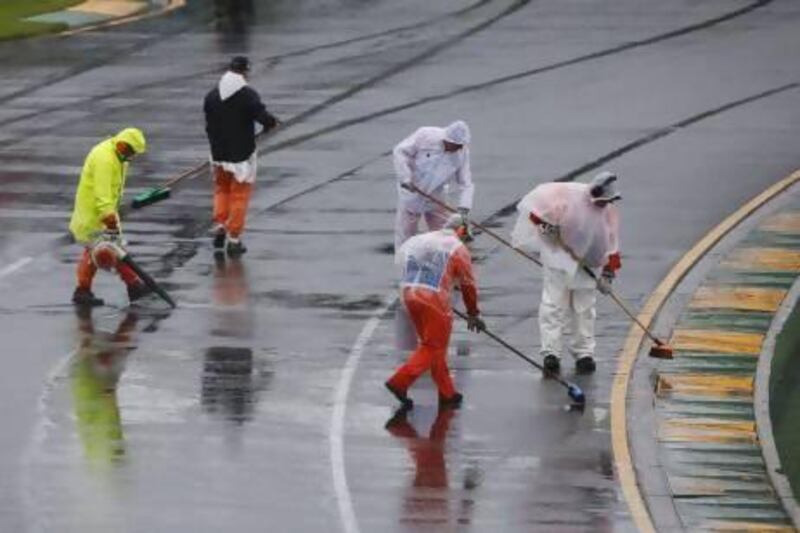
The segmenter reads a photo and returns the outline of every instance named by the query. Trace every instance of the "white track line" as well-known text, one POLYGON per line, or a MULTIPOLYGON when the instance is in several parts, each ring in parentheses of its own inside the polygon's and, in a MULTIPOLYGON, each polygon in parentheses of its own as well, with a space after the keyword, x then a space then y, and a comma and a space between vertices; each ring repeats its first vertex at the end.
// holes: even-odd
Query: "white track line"
POLYGON ((364 350, 380 322, 382 316, 386 314, 394 304, 397 298, 397 290, 393 290, 384 297, 385 305, 373 313, 364 326, 351 349, 346 362, 342 370, 338 384, 335 391, 334 402, 329 435, 331 467, 336 498, 343 530, 347 533, 360 533, 347 481, 344 454, 344 427, 346 415, 347 400, 354 375, 364 350))
POLYGON ((25 257, 20 259, 12 264, 0 270, 0 278, 5 277, 13 273, 22 268, 34 260, 32 257, 25 257))

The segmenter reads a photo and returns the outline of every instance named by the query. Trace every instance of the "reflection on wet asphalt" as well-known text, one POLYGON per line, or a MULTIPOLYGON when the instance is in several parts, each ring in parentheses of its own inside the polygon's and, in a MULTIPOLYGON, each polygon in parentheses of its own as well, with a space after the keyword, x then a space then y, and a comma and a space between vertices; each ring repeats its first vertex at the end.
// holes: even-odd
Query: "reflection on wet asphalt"
MULTIPOLYGON (((597 375, 577 377, 565 359, 565 376, 581 385, 590 401, 584 413, 567 412, 563 390, 485 338, 455 324, 450 361, 466 404, 458 411, 437 411, 435 391, 426 378, 414 389, 415 411, 398 415, 381 385, 414 344, 384 297, 396 281, 391 244, 396 192, 389 149, 417 126, 466 119, 474 128, 473 165, 477 188, 474 217, 507 236, 517 200, 537 182, 562 177, 584 179, 585 165, 614 164, 624 189, 622 294, 636 306, 683 251, 738 204, 797 165, 798 92, 788 85, 800 79, 795 59, 797 8, 789 1, 712 0, 691 5, 647 0, 586 2, 322 0, 197 0, 175 15, 70 38, 1 43, 0 170, 0 333, 7 356, 0 377, 4 430, 0 435, 0 480, 0 527, 4 531, 104 532, 333 531, 627 531, 633 529, 611 463, 608 402, 616 355, 630 323, 606 300, 599 306, 597 375), (180 303, 170 314, 153 298, 129 311, 122 285, 111 276, 99 275, 95 290, 110 305, 78 316, 69 305, 77 249, 64 240, 76 179, 87 149, 107 134, 129 124, 145 129, 151 149, 130 169, 128 197, 195 167, 201 170, 174 190, 170 200, 124 216, 132 254, 180 303), (250 81, 288 126, 264 142, 245 240, 250 251, 239 261, 213 255, 209 241, 210 184, 200 102, 232 54, 249 53, 254 66, 250 81), (353 375, 344 397, 341 458, 332 453, 336 393, 344 369, 353 375), (339 459, 346 475, 344 488, 331 477, 339 459), (347 523, 341 505, 349 496, 355 519, 347 523)), ((481 236, 474 244, 484 315, 495 331, 533 357, 537 355, 536 313, 540 274, 481 236)))
POLYGON ((77 309, 76 313, 78 320, 78 327, 81 339, 70 369, 70 379, 76 423, 79 437, 87 459, 94 464, 112 464, 122 459, 125 452, 124 439, 117 397, 117 386, 124 369, 128 353, 133 347, 131 335, 139 317, 133 312, 127 312, 112 334, 95 331, 91 309, 77 309))
POLYGON ((255 325, 245 264, 241 259, 226 259, 224 254, 216 253, 214 257, 215 266, 212 280, 215 323, 210 328, 212 336, 236 342, 242 346, 210 346, 204 354, 201 384, 201 402, 206 412, 241 425, 251 419, 260 392, 267 387, 272 371, 265 368, 254 357, 253 347, 247 345, 253 338, 255 325))
MULTIPOLYGON (((437 410, 435 419, 425 434, 421 437, 415 427, 408 419, 409 411, 400 408, 387 422, 385 426, 390 435, 402 440, 408 449, 409 455, 413 463, 414 475, 404 499, 400 520, 401 524, 451 526, 470 523, 470 513, 473 501, 463 498, 458 499, 458 510, 451 511, 448 474, 445 456, 447 435, 450 429, 451 421, 456 414, 456 410, 447 408, 437 410)), ((464 481, 464 489, 471 490, 477 487, 478 477, 474 474, 464 481)))

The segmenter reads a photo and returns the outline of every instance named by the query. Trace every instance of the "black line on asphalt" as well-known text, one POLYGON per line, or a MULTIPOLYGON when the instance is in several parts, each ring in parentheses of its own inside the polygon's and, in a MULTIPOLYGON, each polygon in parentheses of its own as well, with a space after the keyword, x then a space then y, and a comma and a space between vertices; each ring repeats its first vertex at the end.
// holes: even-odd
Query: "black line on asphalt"
MULTIPOLYGON (((262 150, 263 155, 354 124, 435 101, 447 99, 458 95, 476 91, 579 63, 662 41, 707 28, 744 15, 771 3, 774 0, 759 0, 750 5, 723 15, 669 32, 579 57, 458 89, 444 94, 427 97, 417 101, 386 109, 379 112, 343 122, 279 144, 262 150)), ((636 141, 581 167, 572 172, 577 177, 580 169, 585 172, 634 149, 669 134, 676 128, 684 127, 737 106, 797 87, 796 82, 705 112, 675 124, 659 136, 659 132, 636 141)), ((378 156, 322 183, 313 186, 256 213, 260 214, 276 208, 302 196, 319 190, 330 184, 351 176, 382 156, 378 156)), ((431 49, 436 53, 479 31, 498 19, 498 15, 456 37, 449 43, 441 43, 431 49)), ((516 202, 500 209, 486 219, 484 224, 512 213, 515 208, 516 202)), ((391 73, 384 73, 358 85, 365 87, 391 77, 391 73)), ((500 15, 505 16, 527 4, 530 0, 519 0, 500 15)), ((208 224, 193 224, 183 230, 200 235, 208 224)), ((307 118, 310 110, 289 120, 299 121, 301 116, 307 118)), ((202 164, 191 172, 199 172, 208 165, 202 164)), ((409 66, 410 60, 400 64, 409 66)), ((491 249, 486 255, 492 255, 491 249)), ((424 55, 419 53, 415 58, 424 55)), ((311 109, 319 108, 321 104, 311 109)), ((352 88, 348 92, 353 94, 352 88)), ((337 102, 344 98, 337 98, 337 102)))
MULTIPOLYGON (((643 136, 593 160, 553 180, 559 182, 568 182, 573 181, 585 173, 596 169, 609 162, 637 149, 648 145, 681 130, 685 129, 707 119, 718 116, 726 112, 769 97, 800 88, 800 82, 792 82, 745 97, 727 103, 691 116, 643 136)), ((484 220, 482 225, 495 223, 500 219, 514 213, 519 199, 496 211, 484 220)), ((492 249, 487 255, 494 253, 492 249)))
MULTIPOLYGON (((800 82, 792 82, 726 103, 720 106, 701 112, 645 135, 564 174, 552 181, 563 182, 573 181, 585 173, 598 168, 608 162, 705 120, 722 114, 726 112, 769 97, 800 88, 800 82)), ((300 197, 317 191, 329 185, 353 176, 371 164, 391 154, 391 150, 387 150, 379 155, 363 162, 336 176, 307 188, 253 213, 254 217, 276 209, 283 206, 300 197)), ((482 221, 482 225, 498 225, 500 219, 510 215, 516 211, 518 199, 491 214, 482 221)), ((478 263, 486 260, 502 247, 498 245, 489 249, 486 253, 474 257, 473 262, 478 263)), ((480 231, 474 233, 479 236, 480 231)))
POLYGON ((437 95, 430 96, 339 122, 312 132, 287 140, 260 151, 262 155, 295 145, 330 133, 392 114, 435 102, 442 101, 457 96, 490 88, 555 70, 609 56, 637 48, 650 45, 698 31, 706 29, 742 16, 771 3, 774 0, 759 0, 754 3, 723 15, 652 37, 620 45, 574 58, 504 76, 437 95))
MULTIPOLYGON (((437 54, 457 44, 467 38, 477 33, 526 6, 531 0, 515 0, 511 5, 499 13, 466 30, 411 57, 397 64, 381 73, 354 85, 342 92, 308 109, 285 122, 285 128, 298 123, 354 95, 404 71, 437 54)), ((263 149, 260 153, 270 153, 299 143, 317 136, 316 131, 306 135, 302 135, 263 149)), ((318 131, 329 130, 329 127, 318 131)))
MULTIPOLYGON (((32 93, 72 78, 99 67, 116 63, 120 57, 128 57, 128 52, 140 51, 176 37, 190 30, 194 25, 194 21, 190 20, 176 29, 167 33, 158 33, 137 43, 119 50, 114 51, 105 57, 79 64, 63 73, 51 76, 5 95, 0 96, 0 105, 5 104, 17 98, 27 96, 32 93)), ((88 39, 90 33, 70 36, 48 35, 41 36, 37 39, 88 39)), ((46 109, 42 113, 64 108, 60 106, 56 108, 46 109)), ((9 123, 20 119, 0 122, 0 126, 9 123)), ((86 104, 85 100, 72 105, 86 104)), ((108 29, 99 29, 95 32, 104 32, 108 29)), ((170 17, 176 14, 171 13, 164 16, 170 17)), ((23 118, 29 118, 28 114, 23 118)))
POLYGON ((298 198, 314 192, 336 182, 346 179, 356 174, 366 167, 384 158, 391 154, 391 150, 382 153, 375 157, 361 163, 354 167, 327 180, 313 185, 287 197, 271 205, 256 211, 252 216, 256 216, 279 208, 293 201, 298 198))
MULTIPOLYGON (((515 0, 511 5, 499 13, 442 42, 437 44, 414 56, 393 66, 370 78, 350 87, 344 91, 304 111, 288 120, 274 133, 270 133, 265 136, 267 139, 284 130, 350 97, 418 64, 422 60, 427 59, 457 44, 463 40, 485 29, 499 20, 514 13, 528 4, 531 0, 515 0)), ((284 142, 261 150, 259 157, 264 154, 276 151, 283 147, 298 144, 303 136, 284 142)), ((203 162, 185 173, 184 179, 195 176, 209 167, 209 162, 203 162)))
MULTIPOLYGON (((419 29, 437 24, 446 19, 460 17, 487 4, 498 0, 480 0, 459 10, 439 16, 429 20, 342 40, 257 59, 254 63, 270 66, 284 59, 309 55, 316 52, 383 37, 398 33, 419 29)), ((194 79, 200 76, 218 74, 222 69, 215 67, 132 86, 126 89, 93 96, 80 101, 56 106, 7 119, 0 121, 0 126, 5 126, 36 117, 46 113, 66 110, 93 102, 97 102, 165 85, 194 79)), ((55 84, 65 80, 63 79, 54 80, 49 84, 55 84)), ((21 95, 17 92, 10 95, 12 99, 21 95)), ((34 91, 44 88, 46 84, 32 89, 34 91)), ((0 104, 7 102, 5 97, 1 97, 0 104)), ((104 66, 104 62, 94 66, 104 66)), ((10 144, 0 144, 1 148, 10 144)))
MULTIPOLYGON (((599 167, 608 162, 639 148, 646 146, 671 134, 689 127, 707 119, 760 100, 795 89, 800 88, 800 82, 792 82, 748 96, 696 114, 650 133, 639 138, 593 160, 553 180, 561 182, 573 181, 583 174, 599 167)), ((392 151, 385 151, 330 179, 313 185, 260 210, 253 212, 253 217, 275 210, 303 196, 320 190, 329 185, 353 176, 371 164, 389 155, 392 151)), ((514 213, 518 199, 487 216, 480 224, 485 225, 499 224, 498 220, 514 213)), ((189 237, 203 233, 211 223, 207 221, 199 221, 184 228, 181 234, 189 237)), ((474 262, 482 263, 502 248, 498 245, 489 249, 483 254, 474 256, 474 262)), ((476 230, 476 235, 481 233, 476 230)))

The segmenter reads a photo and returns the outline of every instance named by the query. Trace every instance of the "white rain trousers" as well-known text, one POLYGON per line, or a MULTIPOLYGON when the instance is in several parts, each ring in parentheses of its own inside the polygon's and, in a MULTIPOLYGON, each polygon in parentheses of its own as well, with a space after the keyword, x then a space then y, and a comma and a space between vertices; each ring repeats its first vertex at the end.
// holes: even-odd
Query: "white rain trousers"
POLYGON ((539 324, 542 355, 549 353, 561 357, 563 349, 563 337, 569 336, 568 350, 576 359, 583 356, 593 356, 596 344, 594 333, 596 314, 596 295, 594 282, 583 271, 574 277, 561 270, 545 266, 542 293, 539 309, 539 324))
POLYGON ((395 230, 395 251, 410 237, 418 233, 418 221, 424 214, 429 231, 441 229, 448 216, 438 206, 415 193, 403 189, 400 184, 409 182, 428 194, 443 200, 449 186, 453 184, 459 189, 459 199, 458 206, 471 209, 473 204, 474 188, 471 175, 469 149, 467 145, 455 152, 445 152, 443 142, 446 136, 445 128, 433 127, 422 127, 398 144, 393 150, 393 161, 397 178, 398 202, 395 230))

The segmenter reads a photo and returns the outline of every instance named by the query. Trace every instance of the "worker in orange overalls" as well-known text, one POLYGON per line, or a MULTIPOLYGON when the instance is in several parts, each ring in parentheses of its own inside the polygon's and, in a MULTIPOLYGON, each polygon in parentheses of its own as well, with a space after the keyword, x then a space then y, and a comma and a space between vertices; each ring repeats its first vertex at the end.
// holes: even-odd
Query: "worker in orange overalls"
POLYGON ((407 396, 407 391, 417 378, 429 369, 438 389, 440 405, 458 407, 464 397, 455 390, 447 365, 446 358, 453 321, 450 303, 452 290, 455 284, 460 286, 464 303, 467 309, 469 330, 479 332, 486 328, 479 316, 476 282, 473 273, 470 254, 463 241, 468 235, 460 215, 455 215, 449 219, 444 229, 417 235, 407 240, 400 249, 396 261, 402 265, 401 291, 403 303, 417 332, 418 346, 408 359, 384 385, 401 403, 404 408, 411 409, 414 402, 407 396))

